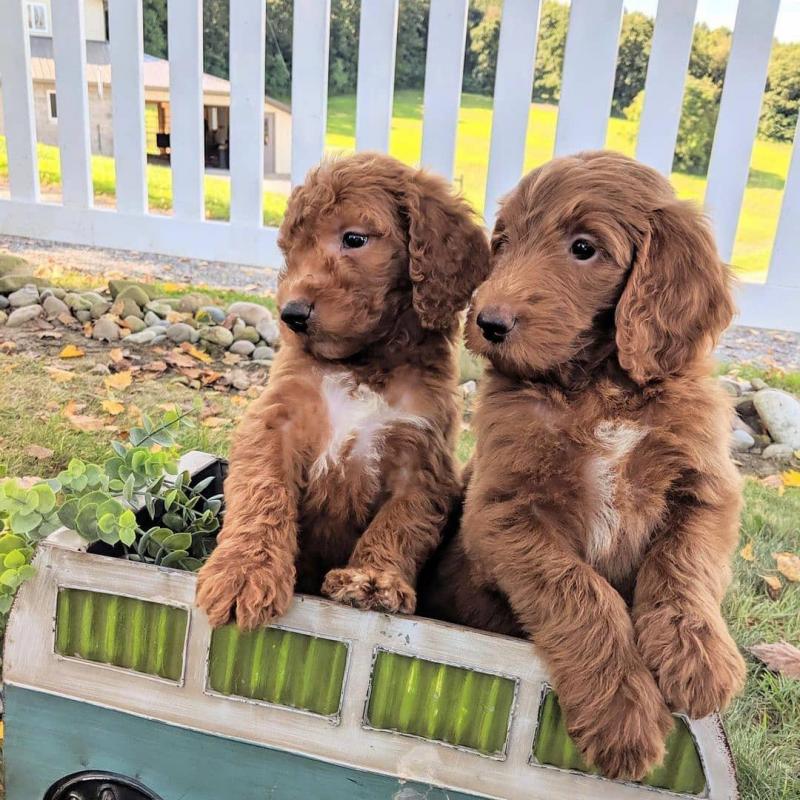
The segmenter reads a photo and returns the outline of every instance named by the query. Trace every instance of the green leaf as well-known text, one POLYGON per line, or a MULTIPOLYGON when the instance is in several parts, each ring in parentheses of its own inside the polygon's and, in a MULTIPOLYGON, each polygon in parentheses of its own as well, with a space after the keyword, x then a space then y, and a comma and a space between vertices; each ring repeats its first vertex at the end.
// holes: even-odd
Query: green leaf
POLYGON ((24 538, 20 536, 7 533, 0 536, 0 555, 6 554, 25 546, 26 543, 24 538))
POLYGON ((27 560, 26 556, 21 550, 17 549, 10 552, 4 558, 3 564, 6 569, 17 569, 26 564, 27 560))
POLYGON ((72 498, 64 503, 58 510, 58 517, 62 524, 73 531, 76 526, 76 521, 79 508, 79 498, 72 498))
POLYGON ((18 512, 11 516, 10 521, 12 531, 19 534, 29 533, 37 528, 41 523, 43 518, 39 513, 35 512, 24 514, 18 512))
POLYGON ((110 499, 107 493, 99 491, 92 491, 78 498, 79 509, 82 509, 90 505, 94 506, 98 506, 110 499))
POLYGON ((76 478, 84 475, 85 471, 85 467, 84 462, 76 458, 72 458, 68 465, 67 470, 72 477, 76 478))
POLYGON ((117 519, 113 513, 106 513, 98 518, 97 523, 99 529, 101 533, 101 538, 106 539, 102 534, 108 534, 115 530, 117 523, 117 519))
POLYGON ((96 513, 97 507, 93 505, 89 505, 79 510, 76 520, 76 531, 84 538, 91 542, 96 541, 100 536, 100 532, 98 528, 96 513))
POLYGON ((21 580, 28 580, 35 576, 36 572, 36 568, 29 564, 25 564, 18 569, 18 574, 21 580))
POLYGON ((199 559, 192 557, 181 559, 180 564, 181 568, 187 571, 196 572, 201 569, 203 565, 203 561, 199 559))
POLYGON ((17 570, 18 569, 5 569, 0 576, 0 583, 13 589, 17 588, 22 581, 17 570))
POLYGON ((184 532, 174 533, 166 538, 162 543, 162 546, 169 551, 188 550, 191 546, 192 542, 192 538, 191 534, 184 532))
POLYGON ((136 537, 136 531, 135 527, 123 527, 119 529, 119 540, 127 546, 131 546, 134 544, 136 537))
POLYGON ((132 473, 125 482, 122 492, 123 496, 128 502, 132 501, 135 488, 135 477, 132 473))
POLYGON ((43 515, 47 514, 55 508, 56 502, 56 495, 52 488, 47 483, 43 482, 33 486, 30 491, 37 496, 37 511, 43 515))
POLYGON ((180 532, 183 528, 184 523, 182 517, 179 515, 171 512, 163 515, 162 523, 173 531, 180 532))
POLYGON ((173 489, 167 493, 164 497, 164 504, 165 510, 169 511, 175 501, 177 497, 178 493, 177 489, 173 489))
POLYGON ((123 443, 119 441, 113 441, 111 445, 115 453, 123 459, 126 457, 127 449, 123 443))
POLYGON ((143 428, 139 427, 132 427, 129 432, 129 439, 132 445, 139 446, 147 437, 147 432, 143 428))
POLYGON ((136 523, 136 518, 134 512, 130 509, 126 509, 122 511, 119 517, 119 525, 123 527, 134 527, 136 523))
POLYGON ((146 450, 137 450, 133 452, 131 460, 131 465, 133 469, 138 472, 146 462, 148 454, 146 450))
POLYGON ((10 610, 12 606, 13 602, 13 598, 9 595, 0 596, 0 615, 6 615, 10 610))
POLYGON ((188 552, 184 550, 178 550, 171 552, 164 557, 160 563, 161 566, 168 567, 183 560, 189 556, 188 552))

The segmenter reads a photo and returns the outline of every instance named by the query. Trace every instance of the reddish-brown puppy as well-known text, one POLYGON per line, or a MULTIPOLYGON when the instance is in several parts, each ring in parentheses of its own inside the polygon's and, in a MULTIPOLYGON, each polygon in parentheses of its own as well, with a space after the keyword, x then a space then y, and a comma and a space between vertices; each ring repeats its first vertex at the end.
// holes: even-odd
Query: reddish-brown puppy
POLYGON ((720 262, 708 226, 695 209, 676 199, 668 182, 655 171, 619 154, 593 152, 556 160, 529 174, 503 202, 493 236, 493 272, 474 297, 467 323, 467 345, 489 360, 474 419, 477 442, 460 535, 445 555, 427 609, 460 622, 531 637, 547 661, 572 734, 586 757, 610 777, 640 778, 663 756, 665 735, 671 727, 670 708, 699 718, 726 705, 742 683, 745 666, 720 614, 720 602, 729 580, 728 561, 738 537, 740 482, 728 452, 730 409, 709 375, 709 354, 733 313, 727 269, 720 262))
POLYGON ((291 196, 278 241, 286 259, 278 293, 284 337, 266 392, 249 408, 235 436, 225 488, 226 515, 218 546, 199 575, 197 601, 215 627, 234 617, 243 629, 264 625, 287 610, 294 590, 327 595, 358 607, 413 613, 418 570, 436 546, 453 500, 460 490, 453 457, 458 424, 456 345, 460 312, 488 270, 488 241, 465 203, 452 195, 445 181, 375 153, 323 162, 291 196))

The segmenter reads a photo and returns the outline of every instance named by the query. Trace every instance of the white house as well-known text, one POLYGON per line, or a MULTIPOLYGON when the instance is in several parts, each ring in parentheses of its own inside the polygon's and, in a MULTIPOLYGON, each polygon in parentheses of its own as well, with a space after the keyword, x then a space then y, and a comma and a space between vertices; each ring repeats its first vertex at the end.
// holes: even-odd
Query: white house
MULTIPOLYGON (((92 153, 113 156, 112 86, 106 0, 84 0, 87 47, 87 73, 92 153)), ((39 0, 26 2, 28 28, 30 33, 31 61, 37 140, 43 144, 57 145, 58 117, 59 111, 56 93, 52 39, 51 0, 39 0)), ((169 61, 145 54, 143 77, 146 108, 147 152, 152 157, 168 158, 170 124, 169 61)), ((226 168, 228 162, 230 90, 229 81, 204 73, 203 80, 204 125, 206 142, 206 165, 226 168)), ((264 111, 264 167, 266 175, 288 175, 291 169, 291 109, 287 104, 265 96, 264 111)), ((4 131, 3 109, 0 103, 0 136, 4 131)))

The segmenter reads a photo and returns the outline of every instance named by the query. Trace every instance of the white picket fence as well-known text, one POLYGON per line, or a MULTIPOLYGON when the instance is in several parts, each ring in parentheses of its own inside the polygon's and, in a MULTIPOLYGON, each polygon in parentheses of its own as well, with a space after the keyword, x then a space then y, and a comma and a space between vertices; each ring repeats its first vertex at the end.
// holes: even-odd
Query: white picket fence
MULTIPOLYGON (((148 214, 146 191, 141 0, 109 0, 117 196, 117 210, 94 208, 91 179, 83 0, 52 0, 63 200, 62 204, 41 202, 37 164, 29 47, 23 0, 0 0, 0 67, 10 173, 10 199, 0 199, 0 232, 44 239, 267 266, 280 264, 275 229, 262 226, 264 0, 230 0, 231 87, 231 222, 206 221, 203 217, 202 0, 169 0, 169 17, 174 212, 172 216, 148 214)), ((723 258, 730 260, 740 214, 780 0, 740 0, 709 171, 706 198, 723 258)), ((624 0, 572 0, 554 155, 605 145, 624 0)), ((485 206, 489 225, 497 200, 522 174, 541 0, 505 0, 499 48, 485 206)), ((697 0, 659 0, 636 156, 664 172, 669 171, 675 146, 697 0)), ((463 67, 468 0, 431 0, 424 98, 422 164, 452 179, 463 67)), ((326 127, 330 0, 295 0, 292 85, 293 111, 292 178, 296 184, 323 154, 326 127)), ((738 295, 742 324, 800 331, 800 146, 795 145, 766 284, 743 284, 738 295)), ((391 120, 399 0, 362 0, 356 123, 357 149, 387 150, 391 120)))

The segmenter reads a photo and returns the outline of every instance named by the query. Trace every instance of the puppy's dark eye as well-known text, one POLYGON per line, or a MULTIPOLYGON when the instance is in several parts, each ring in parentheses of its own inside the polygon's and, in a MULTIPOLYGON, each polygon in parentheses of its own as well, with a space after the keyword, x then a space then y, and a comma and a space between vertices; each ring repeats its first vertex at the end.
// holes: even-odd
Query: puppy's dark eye
POLYGON ((342 246, 346 249, 357 249, 365 246, 369 238, 366 234, 350 231, 343 233, 342 240, 342 246))
POLYGON ((581 238, 577 238, 572 244, 570 249, 573 256, 579 260, 588 260, 595 254, 596 249, 588 240, 581 238))

